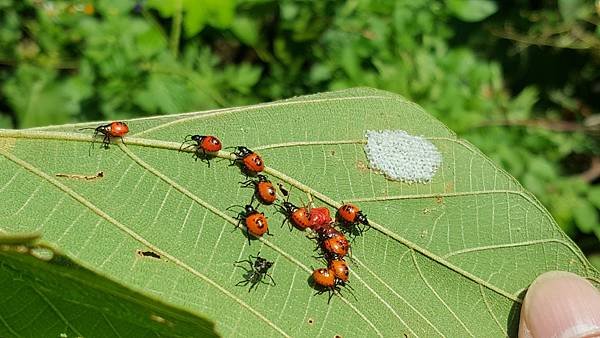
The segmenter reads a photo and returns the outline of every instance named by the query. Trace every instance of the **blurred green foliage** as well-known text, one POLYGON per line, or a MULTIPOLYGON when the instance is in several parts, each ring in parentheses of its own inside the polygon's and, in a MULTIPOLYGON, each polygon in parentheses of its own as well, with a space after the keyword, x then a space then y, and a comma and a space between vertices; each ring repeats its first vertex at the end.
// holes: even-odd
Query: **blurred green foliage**
POLYGON ((574 237, 587 253, 598 252, 600 196, 599 98, 600 73, 600 5, 584 0, 533 1, 453 0, 352 0, 348 1, 170 0, 110 0, 82 1, 0 0, 0 127, 30 127, 94 119, 110 120, 254 103, 320 91, 359 86, 368 86, 397 92, 418 103, 485 152, 517 178, 546 205, 566 232, 574 237))

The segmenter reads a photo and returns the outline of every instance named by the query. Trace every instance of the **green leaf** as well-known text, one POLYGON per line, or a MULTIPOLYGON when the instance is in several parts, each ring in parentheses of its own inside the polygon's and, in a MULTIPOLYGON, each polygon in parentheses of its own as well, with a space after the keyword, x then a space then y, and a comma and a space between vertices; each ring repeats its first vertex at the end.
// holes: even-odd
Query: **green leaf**
POLYGON ((260 34, 260 26, 257 20, 249 17, 243 16, 238 16, 232 23, 231 29, 237 38, 242 42, 250 46, 254 47, 258 45, 260 34))
POLYGON ((21 126, 30 127, 58 123, 63 123, 71 119, 71 117, 80 111, 80 101, 91 94, 91 79, 82 77, 75 77, 61 81, 57 79, 54 71, 36 67, 25 64, 19 67, 14 77, 2 84, 2 91, 6 96, 11 107, 16 113, 21 126))
POLYGON ((600 209, 600 187, 596 186, 590 188, 588 194, 588 198, 593 205, 597 208, 600 209))
POLYGON ((581 17, 590 12, 593 6, 590 2, 583 0, 558 0, 558 5, 559 11, 561 15, 565 21, 569 22, 581 17))
POLYGON ((589 233, 597 229, 599 224, 598 213, 597 209, 591 204, 583 198, 579 198, 577 204, 573 210, 574 219, 578 227, 581 231, 585 233, 589 233))
POLYGON ((588 258, 590 262, 596 269, 600 269, 600 254, 591 254, 593 255, 588 256, 588 258))
MULTIPOLYGON (((131 336, 134 331, 136 336, 217 336, 212 323, 197 315, 163 303, 117 283, 100 274, 86 268, 53 246, 38 240, 37 235, 21 234, 11 235, 1 234, 0 239, 0 314, 3 324, 0 328, 1 337, 18 336, 43 336, 52 337, 113 335, 118 336, 131 336)), ((156 266, 164 263, 157 259, 156 266)))
POLYGON ((530 86, 523 89, 514 100, 511 101, 508 107, 508 111, 507 116, 510 119, 521 120, 529 118, 532 111, 533 106, 538 100, 539 92, 534 86, 530 86))
POLYGON ((183 25, 184 25, 186 36, 190 37, 200 32, 206 23, 218 28, 228 28, 231 24, 233 20, 235 11, 235 0, 205 0, 201 1, 191 0, 183 0, 183 7, 185 14, 183 25))
POLYGON ((498 10, 496 1, 492 0, 445 0, 446 4, 451 13, 461 20, 468 22, 476 22, 481 21, 493 14, 498 10))
POLYGON ((169 17, 174 15, 177 9, 177 1, 183 1, 181 0, 174 1, 154 0, 147 0, 145 6, 156 9, 162 17, 169 17))
POLYGON ((542 179, 549 180, 556 179, 558 175, 557 176, 556 168, 547 159, 540 157, 533 156, 529 159, 527 168, 529 172, 533 174, 537 177, 542 179))
POLYGON ((226 66, 224 72, 224 76, 227 80, 228 84, 231 88, 236 90, 242 93, 249 94, 252 88, 258 81, 260 77, 261 73, 261 69, 253 66, 247 63, 242 63, 235 66, 226 66))
MULTIPOLYGON (((62 247, 69 255, 125 286, 146 291, 162 301, 204 314, 217 323, 217 331, 225 335, 330 337, 335 335, 348 336, 516 336, 520 304, 524 291, 539 274, 551 270, 566 270, 584 276, 597 285, 600 276, 535 198, 503 170, 412 102, 394 94, 370 89, 352 89, 251 106, 127 121, 131 130, 123 145, 116 141, 108 149, 90 148, 91 131, 77 131, 82 127, 94 127, 98 124, 66 125, 33 130, 0 130, 0 231, 41 231, 45 239, 62 247), (178 150, 185 134, 218 135, 225 146, 245 145, 261 154, 267 166, 264 173, 290 190, 290 201, 298 205, 311 198, 319 206, 338 207, 342 201, 356 203, 367 213, 373 229, 353 241, 350 283, 354 297, 345 289, 328 304, 326 295, 315 295, 308 281, 312 268, 325 264, 314 256, 315 243, 302 232, 279 227, 284 217, 271 206, 259 207, 269 219, 271 235, 249 243, 242 230, 235 231, 237 206, 250 202, 252 190, 239 187, 244 176, 226 160, 214 159, 209 166, 178 150), (442 154, 442 164, 429 184, 408 184, 388 180, 370 169, 363 149, 365 130, 397 129, 429 139, 442 154), (275 262, 271 272, 277 286, 260 285, 253 293, 235 284, 243 279, 243 270, 233 268, 232 263, 260 252, 261 256, 275 262), (139 259, 136 250, 152 250, 165 259, 159 266, 155 260, 139 259), (56 176, 60 174, 93 175, 89 178, 56 176), (92 178, 100 170, 104 177, 92 178)), ((231 158, 229 152, 221 151, 219 158, 231 158)))

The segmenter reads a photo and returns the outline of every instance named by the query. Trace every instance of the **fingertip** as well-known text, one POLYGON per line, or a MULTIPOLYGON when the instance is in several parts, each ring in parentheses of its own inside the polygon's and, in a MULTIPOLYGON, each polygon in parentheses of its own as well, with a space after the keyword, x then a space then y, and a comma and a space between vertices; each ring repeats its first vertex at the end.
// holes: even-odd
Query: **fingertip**
POLYGON ((588 281, 572 273, 559 271, 543 273, 530 286, 525 297, 521 311, 521 320, 519 328, 519 337, 535 338, 540 337, 590 337, 600 334, 600 292, 588 281))

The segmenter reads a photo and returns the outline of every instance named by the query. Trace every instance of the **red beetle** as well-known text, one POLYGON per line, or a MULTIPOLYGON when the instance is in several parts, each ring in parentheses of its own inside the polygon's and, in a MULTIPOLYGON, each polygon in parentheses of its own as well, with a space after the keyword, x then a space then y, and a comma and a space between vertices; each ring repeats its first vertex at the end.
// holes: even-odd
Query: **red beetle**
POLYGON ((280 210, 286 217, 286 218, 282 224, 287 220, 294 226, 301 230, 304 230, 310 226, 309 212, 308 212, 307 208, 303 207, 298 207, 291 203, 286 201, 283 205, 279 206, 280 210))
POLYGON ((353 230, 355 226, 360 235, 365 230, 357 226, 359 223, 369 227, 370 225, 366 215, 356 206, 348 203, 343 205, 338 209, 337 213, 338 219, 342 225, 347 227, 349 230, 349 232, 354 232, 353 230))
POLYGON ((183 148, 184 149, 188 148, 192 146, 196 147, 195 151, 194 156, 196 160, 199 158, 206 161, 209 167, 210 167, 209 155, 212 153, 216 153, 222 149, 222 143, 217 137, 208 135, 187 135, 184 139, 184 141, 180 147, 180 152, 185 144, 189 142, 195 142, 196 144, 189 145, 183 148))
POLYGON ((350 247, 350 243, 343 234, 338 234, 325 239, 321 240, 320 244, 325 256, 327 260, 334 259, 340 259, 347 255, 349 251, 350 247))
POLYGON ((260 156, 256 153, 246 147, 242 146, 237 146, 233 154, 236 158, 235 157, 234 163, 238 163, 246 172, 251 174, 255 174, 264 170, 264 162, 260 156))
POLYGON ((101 125, 95 128, 82 128, 79 130, 94 130, 94 140, 92 144, 95 142, 95 138, 99 133, 104 135, 103 142, 104 147, 107 148, 110 143, 110 137, 117 137, 121 138, 122 143, 123 141, 123 137, 129 132, 129 128, 125 122, 112 122, 108 124, 101 125))
POLYGON ((240 182, 244 188, 253 185, 255 189, 255 193, 252 198, 257 197, 263 204, 272 204, 276 201, 277 197, 276 190, 274 186, 270 180, 269 181, 265 175, 257 175, 258 180, 254 180, 250 179, 244 182, 240 182))
MULTIPOLYGON (((265 234, 270 235, 268 227, 267 219, 263 213, 258 211, 251 205, 246 205, 243 211, 240 212, 236 218, 238 221, 238 227, 243 221, 248 233, 256 237, 260 237, 265 234)), ((250 236, 248 236, 248 240, 250 241, 250 236)))
POLYGON ((335 276, 339 281, 337 281, 337 283, 343 285, 347 282, 348 282, 349 276, 349 269, 348 265, 345 261, 340 259, 341 260, 330 260, 328 264, 328 268, 332 271, 333 271, 335 276))
POLYGON ((336 291, 341 295, 339 286, 349 286, 338 277, 336 276, 336 272, 330 268, 318 268, 313 271, 311 278, 315 288, 317 289, 317 294, 321 294, 327 291, 329 295, 328 299, 328 303, 330 302, 333 295, 336 291))

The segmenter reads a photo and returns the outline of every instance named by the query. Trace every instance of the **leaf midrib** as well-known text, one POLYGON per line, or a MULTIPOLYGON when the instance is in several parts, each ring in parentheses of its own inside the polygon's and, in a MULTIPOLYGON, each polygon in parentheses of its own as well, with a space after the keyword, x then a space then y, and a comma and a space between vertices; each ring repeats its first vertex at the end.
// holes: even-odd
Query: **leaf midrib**
MULTIPOLYGON (((448 261, 411 241, 393 232, 386 227, 370 220, 376 229, 404 245, 422 254, 430 259, 487 288, 515 302, 521 302, 520 298, 454 265, 448 261)), ((6 137, 63 140, 90 142, 90 136, 79 133, 57 132, 46 132, 22 130, 0 130, 0 138, 6 137)), ((499 193, 509 193, 521 196, 540 209, 539 203, 523 190, 489 190, 468 192, 423 194, 415 195, 392 196, 380 198, 385 200, 398 199, 410 199, 451 196, 476 195, 480 193, 490 194, 499 193)), ((266 167, 265 172, 274 176, 317 198, 335 208, 339 208, 340 203, 308 186, 270 167, 266 167)), ((132 137, 128 137, 124 144, 179 151, 180 143, 132 137)), ((269 145, 262 145, 262 149, 276 148, 288 146, 302 146, 324 144, 331 144, 336 141, 316 141, 314 142, 299 142, 269 145)), ((471 151, 473 150, 461 140, 441 137, 434 137, 430 139, 442 140, 458 144, 471 151)), ((587 270, 590 270, 585 260, 572 246, 565 242, 561 242, 577 256, 587 270)), ((226 159, 234 159, 232 154, 221 151, 215 156, 226 159)), ((359 143, 364 143, 364 140, 342 140, 340 144, 359 143)), ((238 224, 226 214, 222 214, 226 220, 233 224, 238 224)), ((293 262, 305 270, 309 271, 304 265, 288 257, 293 262)), ((265 244, 271 246, 275 251, 282 252, 266 240, 265 244)), ((349 199, 346 201, 365 201, 369 199, 349 199)), ((546 219, 552 222, 547 213, 542 212, 546 219)), ((121 143, 117 141, 118 145, 124 149, 121 143)), ((161 174, 160 176, 167 177, 161 174)))

